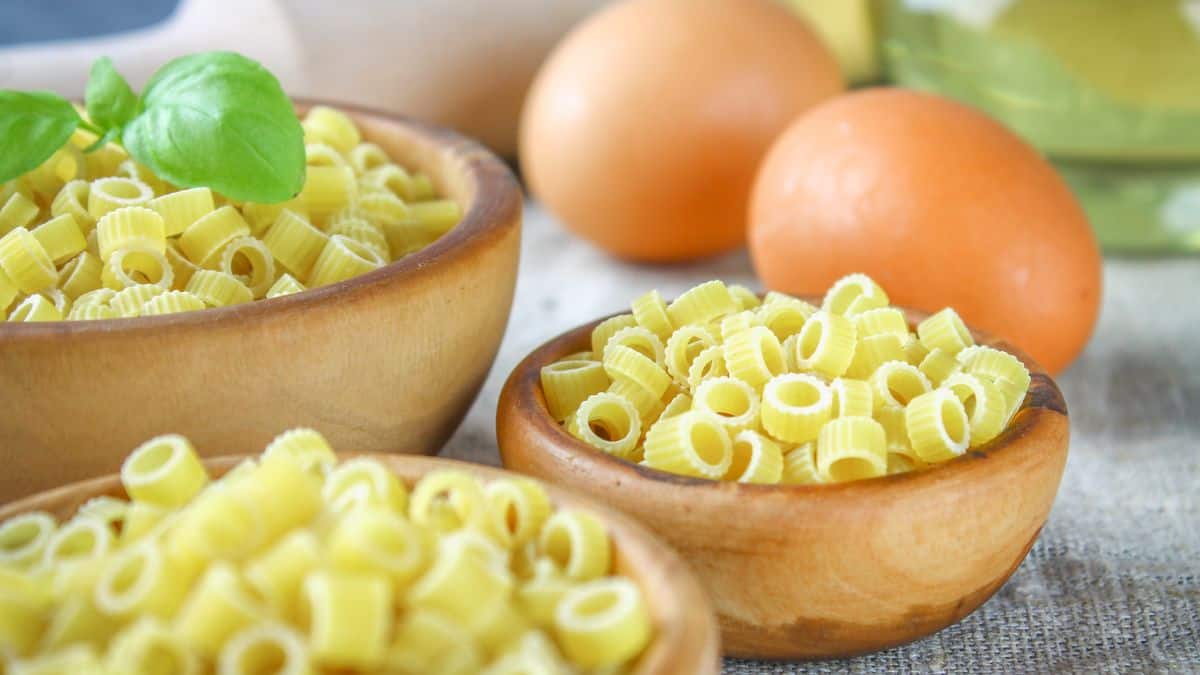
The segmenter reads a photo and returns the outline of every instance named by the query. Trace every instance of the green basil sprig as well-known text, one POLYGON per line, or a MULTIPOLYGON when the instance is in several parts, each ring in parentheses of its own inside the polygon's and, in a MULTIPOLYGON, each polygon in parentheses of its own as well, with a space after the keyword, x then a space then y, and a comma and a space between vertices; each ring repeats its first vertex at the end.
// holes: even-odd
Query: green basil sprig
POLYGON ((259 63, 232 52, 209 52, 178 58, 166 64, 153 76, 139 98, 106 57, 93 64, 84 99, 89 119, 84 121, 69 101, 52 93, 0 90, 0 182, 13 179, 39 166, 65 144, 77 128, 87 129, 101 138, 86 151, 92 151, 109 142, 121 142, 131 157, 165 180, 180 187, 208 187, 234 200, 273 204, 293 198, 303 186, 306 166, 303 132, 293 107, 276 78, 259 63))

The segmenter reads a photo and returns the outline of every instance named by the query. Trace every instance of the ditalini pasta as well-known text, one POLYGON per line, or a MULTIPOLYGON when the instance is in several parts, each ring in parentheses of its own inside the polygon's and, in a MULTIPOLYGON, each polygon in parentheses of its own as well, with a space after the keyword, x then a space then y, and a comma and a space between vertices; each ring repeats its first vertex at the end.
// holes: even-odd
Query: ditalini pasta
POLYGON ((773 291, 761 299, 746 288, 710 280, 668 302, 654 290, 632 301, 629 312, 601 321, 591 332, 589 350, 568 355, 541 369, 541 384, 549 414, 573 436, 600 451, 649 468, 701 478, 764 484, 820 484, 864 479, 927 469, 1000 437, 1023 404, 1031 377, 1019 358, 989 346, 975 345, 970 331, 953 309, 946 308, 911 326, 902 310, 890 306, 886 292, 869 277, 856 273, 834 283, 819 306, 773 291))
MULTIPOLYGON (((457 224, 462 214, 457 202, 436 197, 429 177, 398 165, 377 145, 364 142, 351 118, 334 109, 318 105, 304 117, 308 166, 305 186, 295 198, 280 204, 233 203, 207 188, 176 189, 126 157, 123 150, 111 144, 89 154, 82 151, 96 139, 78 131, 55 156, 26 175, 0 185, 0 320, 27 322, 138 317, 206 309, 283 296, 358 276, 426 247, 457 224), (150 296, 135 306, 114 307, 106 299, 77 309, 71 305, 80 297, 100 289, 118 291, 147 286, 190 293, 191 297, 173 295, 143 309, 150 296)), ((659 297, 657 306, 648 300, 639 317, 665 339, 673 330, 666 306, 659 297)))
MULTIPOLYGON (((432 471, 410 488, 376 459, 357 458, 340 464, 325 438, 309 428, 283 432, 261 453, 218 478, 209 474, 188 440, 174 435, 151 439, 130 454, 120 475, 128 498, 100 497, 85 503, 61 526, 49 513, 29 512, 0 523, 0 673, 290 675, 329 673, 459 674, 576 673, 582 675, 627 672, 653 638, 655 623, 641 588, 629 578, 614 574, 614 546, 603 521, 586 510, 556 508, 539 482, 517 477, 482 481, 462 470, 432 471)), ((739 480, 770 483, 783 469, 783 454, 775 443, 748 430, 739 437, 739 480)))

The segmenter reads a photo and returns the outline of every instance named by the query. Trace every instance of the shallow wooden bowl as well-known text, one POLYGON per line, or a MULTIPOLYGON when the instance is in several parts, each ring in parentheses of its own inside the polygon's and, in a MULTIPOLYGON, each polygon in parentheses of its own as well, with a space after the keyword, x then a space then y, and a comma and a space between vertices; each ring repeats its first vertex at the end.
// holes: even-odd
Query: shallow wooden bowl
MULTIPOLYGON (((1007 431, 987 445, 931 470, 845 484, 805 486, 769 486, 710 481, 668 474, 613 458, 574 439, 549 416, 539 384, 539 369, 563 356, 587 349, 592 323, 552 339, 518 365, 503 390, 497 414, 499 443, 504 466, 596 497, 638 518, 683 554, 711 595, 721 623, 727 655, 781 659, 823 659, 869 652, 916 640, 960 620, 987 600, 1020 565, 1046 521, 1066 462, 1069 423, 1063 396, 1045 371, 1014 347, 976 331, 976 341, 1012 352, 1023 360, 1033 375, 1029 396, 1007 431)), ((909 312, 910 322, 923 315, 909 312)))
POLYGON ((231 307, 157 317, 81 322, 0 324, 0 501, 117 469, 122 458, 143 439, 169 431, 185 434, 199 446, 230 454, 259 449, 282 430, 303 424, 317 428, 337 447, 366 452, 430 453, 437 450, 459 424, 482 384, 496 354, 509 316, 517 268, 522 200, 519 187, 507 167, 479 145, 456 134, 392 116, 334 104, 352 113, 367 139, 380 144, 396 161, 428 172, 440 192, 463 204, 462 223, 427 248, 366 275, 303 293, 231 307))
MULTIPOLYGON (((555 506, 585 509, 599 517, 606 524, 614 545, 614 572, 632 578, 644 591, 655 625, 655 638, 631 671, 630 675, 718 675, 720 663, 720 640, 718 627, 709 599, 679 555, 656 539, 638 523, 606 506, 553 485, 546 487, 555 506)), ((48 512, 61 520, 67 519, 87 500, 104 495, 126 498, 118 475, 111 475, 59 487, 0 507, 0 522, 15 515, 36 510, 48 512)), ((448 459, 390 455, 367 455, 384 463, 411 487, 420 478, 430 471, 451 468, 470 472, 485 480, 493 480, 509 474, 501 470, 448 459)), ((241 455, 209 459, 205 462, 213 476, 222 474, 247 456, 241 455)), ((347 453, 341 457, 364 456, 359 453, 347 453)))

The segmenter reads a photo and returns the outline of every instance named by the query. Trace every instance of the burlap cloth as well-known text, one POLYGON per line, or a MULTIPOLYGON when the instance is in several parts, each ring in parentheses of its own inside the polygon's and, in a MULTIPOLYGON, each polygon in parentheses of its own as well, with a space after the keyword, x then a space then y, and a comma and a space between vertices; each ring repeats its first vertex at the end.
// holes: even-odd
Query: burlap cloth
MULTIPOLYGON (((1026 561, 990 602, 960 623, 917 643, 856 659, 815 664, 766 663, 726 660, 726 674, 843 673, 1200 673, 1200 262, 1192 260, 1161 261, 1110 261, 1106 268, 1106 296, 1101 322, 1085 354, 1059 381, 1069 403, 1073 434, 1066 473, 1050 520, 1026 561)), ((669 297, 700 281, 715 278, 755 285, 747 257, 742 253, 686 267, 641 267, 616 262, 566 234, 541 210, 532 205, 527 218, 520 280, 509 332, 482 395, 443 455, 496 465, 494 412, 501 385, 516 362, 544 340, 597 315, 617 310, 640 293, 655 286, 669 297)))

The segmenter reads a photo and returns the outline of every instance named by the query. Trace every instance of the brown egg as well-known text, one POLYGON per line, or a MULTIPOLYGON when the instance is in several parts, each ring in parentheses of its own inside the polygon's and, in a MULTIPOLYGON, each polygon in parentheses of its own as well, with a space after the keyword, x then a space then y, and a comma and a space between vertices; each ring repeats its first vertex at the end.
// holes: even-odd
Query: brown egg
POLYGON ((1003 337, 1028 352, 1050 371, 1059 372, 1077 356, 1090 336, 1097 317, 1101 293, 1101 256, 1084 212, 1054 169, 1032 148, 1001 125, 973 109, 937 96, 896 89, 873 89, 853 93, 819 106, 795 122, 773 146, 756 181, 750 211, 750 247, 756 269, 767 287, 794 293, 818 293, 846 273, 863 272, 878 280, 894 303, 932 311, 951 305, 970 324, 1003 337))
POLYGON ((617 256, 652 261, 684 260, 737 248, 744 243, 747 201, 754 174, 771 141, 802 111, 843 90, 837 62, 803 22, 771 0, 627 0, 608 6, 575 29, 556 49, 541 70, 526 101, 521 127, 520 158, 531 190, 571 229, 617 256))

